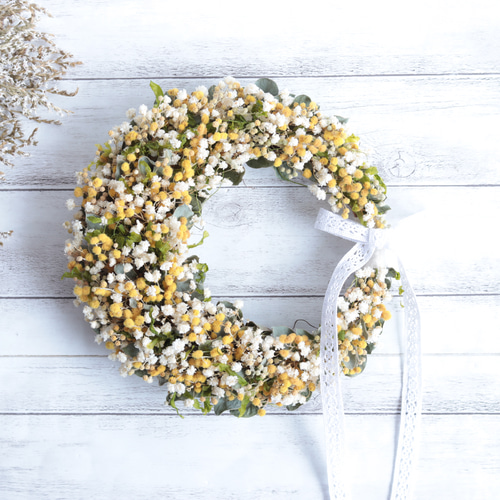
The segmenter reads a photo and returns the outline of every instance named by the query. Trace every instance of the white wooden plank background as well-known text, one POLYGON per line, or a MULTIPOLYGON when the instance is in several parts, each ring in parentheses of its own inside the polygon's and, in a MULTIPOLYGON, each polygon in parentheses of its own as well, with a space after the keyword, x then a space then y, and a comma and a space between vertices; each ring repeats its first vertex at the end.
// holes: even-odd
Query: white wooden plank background
MULTIPOLYGON (((60 128, 43 127, 31 157, 17 162, 0 188, 0 227, 15 233, 0 251, 0 499, 118 499, 158 497, 173 499, 327 499, 321 407, 317 399, 294 414, 274 410, 265 418, 203 417, 187 412, 183 421, 163 405, 163 390, 134 378, 122 379, 72 303, 70 283, 59 280, 65 269, 63 221, 70 216, 63 203, 72 193, 74 173, 92 160, 95 144, 106 140, 108 129, 124 120, 127 108, 151 103, 150 78, 167 87, 194 89, 199 84, 210 85, 229 73, 246 83, 262 76, 274 77, 281 88, 311 95, 325 112, 347 116, 388 183, 395 219, 404 212, 421 211, 400 229, 400 249, 419 299, 423 323, 424 415, 416 499, 497 499, 500 486, 500 339, 497 326, 500 313, 500 255, 496 236, 500 206, 500 144, 497 131, 500 106, 500 20, 495 2, 423 1, 410 5, 392 0, 350 3, 313 1, 300 8, 256 0, 246 6, 191 1, 188 9, 167 1, 89 0, 84 2, 40 1, 56 17, 42 21, 41 27, 57 35, 57 42, 84 62, 59 83, 65 89, 80 88, 76 98, 57 98, 57 102, 75 111, 60 128)), ((291 325, 298 317, 317 325, 328 275, 350 245, 311 228, 319 205, 306 191, 279 183, 271 172, 249 171, 242 187, 224 189, 206 205, 205 216, 211 236, 198 253, 210 265, 209 285, 216 297, 245 299, 244 315, 264 325, 291 325)), ((349 447, 347 460, 357 466, 352 478, 353 498, 384 499, 388 497, 400 399, 401 369, 400 308, 394 303, 394 316, 364 374, 344 384, 349 447)))

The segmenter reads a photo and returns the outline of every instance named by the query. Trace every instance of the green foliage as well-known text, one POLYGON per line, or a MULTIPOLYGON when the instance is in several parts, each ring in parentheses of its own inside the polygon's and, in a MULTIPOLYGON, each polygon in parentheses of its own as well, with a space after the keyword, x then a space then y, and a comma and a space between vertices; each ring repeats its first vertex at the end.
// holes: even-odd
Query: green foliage
POLYGON ((105 224, 102 223, 102 218, 87 214, 86 213, 85 220, 88 229, 100 229, 104 228, 105 224))
POLYGON ((389 268, 386 276, 390 278, 395 278, 393 279, 400 280, 401 278, 400 273, 393 268, 389 268))
POLYGON ((155 247, 155 252, 160 261, 164 261, 167 253, 170 249, 171 248, 169 243, 165 241, 161 240, 160 240, 156 242, 155 247))
POLYGON ((202 213, 202 208, 203 204, 206 200, 206 198, 197 196, 196 193, 192 193, 192 199, 190 204, 192 212, 200 217, 202 213))
POLYGON ((195 409, 201 410, 203 414, 208 414, 212 408, 212 406, 209 399, 206 399, 204 403, 202 405, 199 400, 195 399, 193 405, 195 409))
MULTIPOLYGON (((304 405, 302 403, 298 403, 294 405, 287 405, 286 407, 288 411, 294 411, 304 405)), ((300 393, 306 396, 306 403, 310 399, 313 393, 308 389, 305 389, 305 390, 300 393)))
POLYGON ((234 304, 228 301, 219 301, 218 304, 222 304, 228 309, 231 311, 231 314, 228 314, 228 318, 232 321, 238 320, 238 321, 242 320, 243 316, 242 311, 234 306, 234 304))
POLYGON ((87 222, 90 222, 96 224, 101 224, 102 222, 102 221, 101 217, 91 216, 93 215, 87 215, 87 222))
POLYGON ((351 374, 347 374, 347 376, 353 377, 358 375, 363 372, 366 366, 367 360, 367 356, 359 356, 354 350, 348 352, 349 361, 344 361, 344 364, 348 369, 361 368, 361 370, 359 373, 351 374))
POLYGON ((189 220, 194 214, 193 211, 189 205, 184 204, 180 206, 174 211, 174 217, 175 217, 179 219, 182 217, 187 217, 185 218, 189 220))
POLYGON ((380 176, 381 175, 375 174, 374 176, 378 181, 380 185, 383 189, 384 194, 386 194, 387 190, 387 186, 386 185, 380 176))
POLYGON ((174 393, 171 398, 169 402, 169 405, 176 411, 177 415, 183 419, 185 419, 179 411, 176 405, 176 394, 174 393))
POLYGON ((65 278, 77 279, 82 280, 82 272, 75 268, 74 267, 71 271, 63 273, 61 280, 65 278))
POLYGON ((214 363, 214 366, 218 367, 220 371, 224 372, 232 376, 236 376, 238 380, 239 385, 243 387, 248 385, 248 382, 238 373, 237 373, 230 368, 229 365, 221 363, 214 363))
POLYGON ((155 168, 155 163, 151 159, 146 156, 141 156, 138 161, 138 169, 141 175, 147 179, 148 180, 152 177, 153 173, 153 171, 155 168))
POLYGON ((289 335, 290 333, 294 333, 294 332, 291 328, 284 326, 280 326, 276 327, 272 327, 272 333, 273 337, 278 338, 282 335, 289 335))
POLYGON ((231 181, 233 185, 238 186, 242 181, 245 173, 245 169, 240 172, 236 172, 238 171, 231 169, 227 169, 223 171, 222 170, 221 174, 224 178, 229 180, 231 181))
MULTIPOLYGON (((214 414, 219 415, 226 411, 237 410, 241 407, 241 402, 236 398, 231 401, 225 396, 218 400, 218 403, 214 407, 214 414)), ((239 415, 239 410, 238 413, 239 415)))
POLYGON ((343 125, 347 123, 349 120, 349 118, 346 118, 341 116, 335 115, 335 116, 339 122, 343 125))
POLYGON ((134 279, 137 275, 134 269, 130 270, 129 272, 125 273, 124 268, 124 264, 120 263, 114 266, 114 272, 118 274, 126 274, 126 276, 130 279, 134 279))
POLYGON ((277 97, 279 93, 279 89, 277 84, 272 80, 268 78, 261 78, 255 82, 255 85, 264 91, 264 92, 272 94, 275 97, 277 97))
POLYGON ((164 93, 162 89, 159 85, 152 81, 150 81, 150 86, 153 91, 155 96, 156 96, 155 106, 158 106, 160 103, 160 97, 164 96, 164 93))
POLYGON ((315 336, 315 334, 309 332, 304 329, 299 328, 295 328, 295 332, 297 335, 306 336, 310 339, 312 340, 315 336))
POLYGON ((128 346, 122 348, 122 351, 127 355, 132 358, 135 358, 139 353, 140 352, 138 348, 133 344, 126 345, 128 346))
POLYGON ((378 212, 380 214, 384 214, 389 210, 391 210, 391 207, 387 205, 382 205, 384 206, 377 206, 378 212))
POLYGON ((275 171, 277 178, 278 178, 284 181, 293 183, 300 186, 305 187, 306 185, 293 179, 297 176, 295 171, 292 167, 285 163, 279 167, 273 167, 275 171))
POLYGON ((274 165, 273 161, 268 160, 262 156, 261 157, 254 159, 248 161, 247 164, 250 168, 258 169, 259 168, 266 168, 274 165))
POLYGON ((250 396, 245 396, 243 400, 239 409, 230 410, 231 414, 240 418, 248 418, 256 415, 259 409, 250 402, 250 396))
POLYGON ((311 98, 309 96, 305 95, 301 94, 303 95, 296 96, 293 102, 295 102, 299 104, 299 105, 303 103, 307 106, 306 107, 312 102, 311 98))

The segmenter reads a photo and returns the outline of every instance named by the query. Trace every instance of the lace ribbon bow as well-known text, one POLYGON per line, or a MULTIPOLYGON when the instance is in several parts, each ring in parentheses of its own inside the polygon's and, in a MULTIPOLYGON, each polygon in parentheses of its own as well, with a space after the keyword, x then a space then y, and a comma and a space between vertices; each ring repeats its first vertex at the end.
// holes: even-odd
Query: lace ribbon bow
MULTIPOLYGON (((385 248, 388 243, 388 229, 369 229, 321 208, 315 224, 315 228, 357 243, 342 259, 332 274, 324 299, 321 322, 322 327, 321 340, 321 391, 326 439, 327 465, 330 499, 349 499, 344 466, 346 462, 345 447, 344 414, 342 397, 337 328, 337 299, 344 283, 350 275, 364 266, 374 254, 375 250, 385 248)), ((420 318, 416 298, 401 262, 398 259, 398 269, 404 291, 403 295, 406 327, 400 428, 392 481, 390 500, 406 500, 410 499, 414 483, 421 412, 421 371, 420 318)))

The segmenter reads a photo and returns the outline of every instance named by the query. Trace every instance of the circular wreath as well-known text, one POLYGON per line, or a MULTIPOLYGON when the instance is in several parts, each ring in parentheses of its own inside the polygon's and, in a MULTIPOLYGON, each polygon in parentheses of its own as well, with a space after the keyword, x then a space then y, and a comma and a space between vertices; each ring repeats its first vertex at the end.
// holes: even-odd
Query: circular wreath
MULTIPOLYGON (((384 228, 386 188, 375 167, 367 165, 367 157, 358 147, 359 138, 346 132, 344 117, 322 115, 309 97, 278 90, 276 83, 266 78, 245 87, 230 77, 209 89, 201 86, 191 93, 173 88, 165 94, 157 84, 150 82, 157 100, 151 110, 145 106, 127 111, 127 121, 109 131, 110 140, 98 148, 94 162, 77 175, 76 198, 82 198, 73 221, 65 224, 72 237, 65 250, 69 258, 67 277, 75 279, 76 305, 84 303, 84 317, 95 331, 95 340, 114 352, 109 357, 120 362, 122 375, 138 375, 150 383, 156 378, 167 390, 167 402, 177 410, 177 400, 206 414, 213 408, 217 415, 225 411, 240 417, 266 414, 265 406, 272 404, 292 410, 307 402, 319 384, 320 329, 311 332, 283 327, 265 328, 243 318, 240 301, 213 303, 204 283, 208 267, 188 250, 202 243, 188 245, 192 226, 203 227, 202 204, 220 186, 240 184, 247 166, 254 168, 273 167, 281 180, 297 182, 299 178, 319 200, 327 200, 332 210, 347 218, 352 215, 369 228, 384 228)), ((364 267, 355 274, 354 280, 338 303, 338 330, 341 370, 351 376, 362 372, 390 313, 385 306, 390 297, 391 278, 399 278, 392 268, 364 267)), ((68 208, 75 208, 74 200, 68 200, 68 208)))

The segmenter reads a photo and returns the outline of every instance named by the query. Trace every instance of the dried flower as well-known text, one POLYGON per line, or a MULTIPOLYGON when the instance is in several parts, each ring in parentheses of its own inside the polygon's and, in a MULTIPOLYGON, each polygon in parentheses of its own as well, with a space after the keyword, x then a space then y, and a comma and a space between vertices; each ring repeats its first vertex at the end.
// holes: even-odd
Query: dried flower
MULTIPOLYGON (((37 122, 60 124, 58 120, 41 118, 38 113, 38 108, 45 108, 56 112, 61 115, 70 111, 62 109, 50 102, 48 94, 72 96, 77 92, 70 93, 48 85, 51 81, 60 79, 69 67, 73 67, 82 63, 72 61, 72 55, 58 48, 52 40, 52 35, 37 31, 35 26, 40 14, 50 15, 45 9, 23 0, 9 0, 0 6, 0 151, 0 162, 11 166, 8 156, 27 155, 23 150, 25 146, 37 144, 34 138, 36 128, 27 137, 21 128, 21 116, 37 122)), ((0 171, 0 180, 3 175, 0 171)))
MULTIPOLYGON (((0 163, 12 166, 9 156, 28 156, 23 147, 36 144, 35 137, 36 127, 27 137, 21 126, 22 117, 38 122, 60 124, 58 120, 41 118, 38 113, 38 108, 45 108, 56 112, 61 115, 70 111, 58 107, 49 101, 47 94, 74 96, 76 92, 70 93, 48 85, 51 81, 59 79, 69 68, 82 63, 71 61, 72 55, 58 48, 52 40, 50 35, 36 31, 35 26, 39 14, 50 15, 45 9, 23 0, 8 0, 0 5, 0 163)), ((10 235, 12 231, 0 232, 0 247, 2 240, 10 235)), ((4 180, 4 174, 0 170, 0 180, 4 180)))

